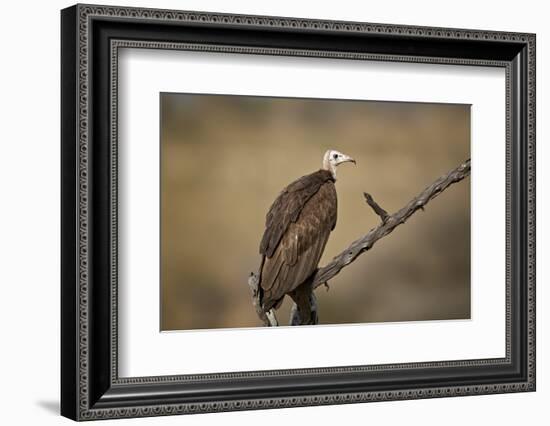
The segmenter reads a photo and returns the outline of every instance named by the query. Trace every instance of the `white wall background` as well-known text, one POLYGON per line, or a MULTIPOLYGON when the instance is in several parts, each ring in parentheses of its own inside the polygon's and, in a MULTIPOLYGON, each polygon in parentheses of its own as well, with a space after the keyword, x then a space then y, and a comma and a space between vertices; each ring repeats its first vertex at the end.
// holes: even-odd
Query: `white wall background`
MULTIPOLYGON (((2 6, 0 85, 0 284, 2 293, 0 299, 0 395, 2 424, 69 424, 68 420, 58 416, 59 392, 59 203, 59 79, 59 9, 73 4, 67 1, 53 0, 48 2, 28 1, 7 3, 2 6)), ((536 393, 348 405, 146 419, 118 420, 119 424, 179 424, 198 425, 231 424, 247 425, 292 424, 315 421, 317 425, 343 423, 449 425, 463 425, 485 422, 502 425, 545 424, 549 416, 547 408, 550 397, 550 293, 546 285, 550 277, 550 227, 546 218, 550 217, 550 168, 544 166, 550 161, 550 150, 547 144, 550 128, 545 119, 550 113, 548 82, 550 71, 550 29, 547 24, 548 12, 543 1, 463 1, 444 4, 439 1, 356 2, 343 0, 329 2, 284 0, 255 1, 249 0, 161 0, 105 1, 105 4, 256 14, 467 28, 537 32, 538 162, 538 230, 537 234, 538 252, 538 360, 538 389, 536 393)))

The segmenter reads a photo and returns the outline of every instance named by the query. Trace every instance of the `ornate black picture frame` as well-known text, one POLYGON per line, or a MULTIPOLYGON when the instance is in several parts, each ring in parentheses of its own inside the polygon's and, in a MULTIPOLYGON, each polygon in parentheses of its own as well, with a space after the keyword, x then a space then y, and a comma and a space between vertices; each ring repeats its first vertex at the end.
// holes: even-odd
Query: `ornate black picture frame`
POLYGON ((61 414, 75 420, 83 420, 285 407, 527 391, 535 391, 535 34, 516 33, 284 18, 82 5, 76 5, 61 12, 62 86, 61 154, 62 164, 62 264, 61 303, 62 337, 61 414), (118 376, 117 337, 117 108, 117 53, 119 48, 180 49, 223 52, 464 65, 487 65, 506 69, 507 180, 506 261, 506 354, 505 358, 419 363, 374 365, 193 375, 123 378, 118 376))

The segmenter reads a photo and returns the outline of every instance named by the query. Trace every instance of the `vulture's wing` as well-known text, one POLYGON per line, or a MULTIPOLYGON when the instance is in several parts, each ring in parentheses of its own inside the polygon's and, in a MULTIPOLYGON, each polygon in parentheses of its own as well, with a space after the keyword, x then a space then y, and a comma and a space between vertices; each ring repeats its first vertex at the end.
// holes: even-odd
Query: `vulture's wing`
POLYGON ((287 230, 290 224, 297 221, 300 214, 306 203, 310 200, 312 196, 318 192, 321 186, 328 182, 335 182, 330 172, 323 170, 319 171, 303 176, 290 184, 281 192, 271 206, 266 216, 266 228, 260 246, 260 254, 264 255, 269 258, 272 257, 283 235, 287 230))
MULTIPOLYGON (((319 186, 317 191, 310 196, 298 213, 295 220, 291 220, 276 246, 267 245, 264 255, 261 271, 260 282, 263 294, 262 301, 265 309, 270 309, 276 302, 303 282, 315 271, 322 255, 330 233, 336 224, 337 206, 337 198, 333 180, 328 180, 319 186)), ((290 208, 294 207, 295 201, 289 200, 288 204, 290 208)), ((289 212, 281 212, 279 213, 293 215, 289 212)))

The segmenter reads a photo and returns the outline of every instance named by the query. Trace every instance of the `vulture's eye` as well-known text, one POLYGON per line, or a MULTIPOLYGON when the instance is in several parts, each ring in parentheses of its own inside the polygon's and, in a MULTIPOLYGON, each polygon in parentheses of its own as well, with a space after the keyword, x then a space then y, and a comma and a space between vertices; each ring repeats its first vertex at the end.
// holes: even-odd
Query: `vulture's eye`
POLYGON ((334 154, 333 157, 335 160, 338 158, 338 154, 334 154))

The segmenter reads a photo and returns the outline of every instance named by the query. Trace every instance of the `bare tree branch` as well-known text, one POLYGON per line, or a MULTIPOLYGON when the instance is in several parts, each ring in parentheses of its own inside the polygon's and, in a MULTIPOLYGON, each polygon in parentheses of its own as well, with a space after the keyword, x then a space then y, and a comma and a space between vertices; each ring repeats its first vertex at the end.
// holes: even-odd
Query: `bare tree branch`
POLYGON ((382 219, 382 223, 354 242, 346 249, 334 258, 330 263, 323 267, 318 269, 313 278, 313 290, 336 276, 342 269, 350 264, 360 255, 371 248, 380 239, 386 236, 390 233, 398 226, 406 222, 417 210, 422 209, 430 201, 436 197, 451 185, 462 180, 470 174, 470 158, 459 166, 439 178, 430 185, 414 198, 405 206, 394 214, 389 215, 374 201, 370 195, 365 193, 365 197, 367 202, 382 219))
POLYGON ((377 202, 375 202, 371 195, 368 193, 364 192, 363 194, 365 198, 367 203, 370 205, 373 210, 381 219, 383 224, 385 224, 389 218, 389 216, 387 212, 379 206, 377 202))

